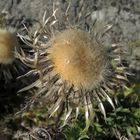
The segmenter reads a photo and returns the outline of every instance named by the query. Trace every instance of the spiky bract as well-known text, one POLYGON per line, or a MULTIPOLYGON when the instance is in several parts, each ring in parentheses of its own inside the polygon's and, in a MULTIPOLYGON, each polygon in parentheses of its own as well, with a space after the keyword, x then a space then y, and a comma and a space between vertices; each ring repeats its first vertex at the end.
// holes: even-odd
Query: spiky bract
POLYGON ((114 109, 114 104, 112 100, 108 95, 115 93, 116 89, 124 86, 125 81, 127 81, 127 77, 126 68, 122 64, 120 53, 122 53, 118 45, 113 45, 108 49, 102 46, 98 43, 93 35, 92 31, 87 32, 82 29, 75 27, 65 27, 63 31, 59 31, 59 33, 54 32, 54 28, 57 21, 55 14, 57 10, 55 10, 52 15, 46 19, 44 14, 43 20, 43 24, 33 35, 28 38, 21 35, 21 39, 25 41, 27 45, 28 44, 33 47, 35 53, 31 56, 26 56, 22 50, 22 54, 18 54, 20 59, 27 65, 32 67, 32 71, 28 72, 26 75, 34 74, 38 74, 40 78, 30 85, 20 90, 20 91, 29 90, 34 87, 38 87, 34 97, 31 101, 32 104, 36 100, 41 97, 46 101, 46 105, 48 105, 49 110, 48 112, 51 116, 58 111, 59 113, 63 112, 64 116, 64 122, 66 123, 70 116, 76 112, 76 117, 77 117, 81 108, 84 108, 87 125, 89 120, 94 118, 95 114, 94 108, 98 106, 100 110, 106 119, 105 109, 101 99, 106 100, 110 103, 114 109))

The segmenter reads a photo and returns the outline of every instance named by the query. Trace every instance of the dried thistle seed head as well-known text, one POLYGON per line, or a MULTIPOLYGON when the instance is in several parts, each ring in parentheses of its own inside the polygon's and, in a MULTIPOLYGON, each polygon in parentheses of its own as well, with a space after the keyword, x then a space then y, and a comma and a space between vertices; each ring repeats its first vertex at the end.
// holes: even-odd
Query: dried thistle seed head
MULTIPOLYGON (((92 121, 96 113, 97 106, 106 119, 106 114, 105 109, 103 103, 101 99, 105 100, 109 102, 113 108, 115 108, 114 103, 109 95, 114 95, 120 88, 123 89, 127 80, 127 68, 123 66, 121 55, 125 54, 120 50, 120 46, 116 45, 112 45, 108 48, 100 46, 101 42, 98 39, 98 44, 94 38, 94 32, 90 26, 89 33, 84 31, 88 30, 83 26, 83 31, 74 26, 74 29, 68 27, 72 26, 64 26, 63 31, 57 34, 54 32, 59 32, 61 28, 55 28, 55 24, 57 20, 57 18, 55 14, 57 10, 56 9, 50 17, 46 18, 44 13, 43 20, 43 25, 35 32, 33 37, 29 34, 29 39, 26 37, 21 35, 21 39, 25 41, 28 46, 33 46, 34 52, 32 56, 25 54, 22 52, 19 58, 28 66, 29 66, 33 69, 25 75, 35 74, 35 76, 38 72, 39 77, 35 82, 20 90, 20 91, 31 90, 35 87, 37 89, 35 93, 35 98, 33 97, 27 107, 36 101, 40 103, 39 98, 44 99, 49 109, 48 111, 49 117, 54 115, 58 112, 58 118, 63 115, 65 125, 69 119, 73 118, 73 114, 77 118, 81 108, 85 111, 86 124, 88 125, 90 119, 92 121), (46 41, 41 40, 45 37, 46 41)), ((102 36, 106 34, 103 32, 102 36)), ((114 102, 117 102, 116 98, 114 102)))
POLYGON ((11 64, 13 62, 14 58, 14 47, 17 46, 18 43, 17 40, 15 33, 13 31, 9 31, 5 29, 0 29, 0 64, 11 64))
POLYGON ((102 81, 104 80, 106 71, 107 63, 107 55, 105 51, 101 46, 99 46, 95 39, 91 38, 90 34, 84 31, 76 29, 67 29, 61 33, 57 34, 52 41, 52 44, 50 49, 49 50, 50 56, 50 60, 53 62, 54 66, 54 71, 59 74, 62 79, 72 84, 79 89, 81 88, 88 89, 92 89, 96 86, 102 81))
POLYGON ((12 28, 8 27, 8 29, 0 29, 0 82, 1 80, 3 84, 11 82, 11 80, 15 80, 17 77, 18 76, 27 72, 27 66, 24 65, 21 61, 16 58, 16 54, 19 48, 18 49, 20 42, 19 44, 18 39, 16 35, 16 30, 12 28))

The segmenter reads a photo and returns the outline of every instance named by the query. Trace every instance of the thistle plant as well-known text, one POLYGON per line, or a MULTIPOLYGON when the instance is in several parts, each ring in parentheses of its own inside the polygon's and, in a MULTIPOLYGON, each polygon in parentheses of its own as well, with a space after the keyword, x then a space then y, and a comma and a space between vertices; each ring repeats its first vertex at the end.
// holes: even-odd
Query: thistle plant
MULTIPOLYGON (((27 75, 38 76, 37 80, 28 86, 20 90, 19 92, 36 88, 34 95, 29 104, 30 105, 36 101, 41 98, 45 101, 48 108, 48 113, 50 117, 56 114, 59 116, 63 116, 64 124, 68 123, 68 120, 74 117, 77 118, 81 110, 85 112, 86 125, 88 126, 91 120, 93 120, 96 115, 96 111, 100 110, 106 120, 106 114, 105 109, 103 103, 105 101, 109 102, 113 109, 115 108, 114 101, 116 101, 114 96, 117 90, 125 88, 125 83, 128 81, 127 76, 128 75, 127 68, 122 64, 122 60, 123 50, 122 52, 119 45, 113 44, 108 48, 103 46, 99 39, 97 39, 91 26, 89 29, 80 27, 80 23, 81 17, 75 21, 79 21, 78 25, 71 25, 68 15, 69 6, 64 14, 63 27, 59 25, 59 21, 56 15, 58 10, 58 9, 53 10, 53 14, 46 18, 46 13, 44 14, 42 23, 40 23, 40 27, 32 34, 25 25, 25 28, 29 34, 25 36, 18 34, 22 41, 23 41, 35 51, 32 55, 25 54, 22 49, 16 53, 16 57, 20 59, 24 64, 32 68, 32 70, 22 76, 29 76, 27 75)), ((105 35, 105 32, 103 31, 100 36, 105 35)), ((106 32, 109 30, 107 28, 106 32)))
POLYGON ((4 82, 5 83, 7 83, 11 81, 11 80, 15 80, 16 77, 20 75, 20 72, 22 75, 25 69, 27 67, 21 63, 21 61, 15 58, 15 53, 16 47, 18 48, 19 45, 18 40, 17 38, 15 29, 8 27, 10 28, 4 28, 0 29, 0 80, 4 82))

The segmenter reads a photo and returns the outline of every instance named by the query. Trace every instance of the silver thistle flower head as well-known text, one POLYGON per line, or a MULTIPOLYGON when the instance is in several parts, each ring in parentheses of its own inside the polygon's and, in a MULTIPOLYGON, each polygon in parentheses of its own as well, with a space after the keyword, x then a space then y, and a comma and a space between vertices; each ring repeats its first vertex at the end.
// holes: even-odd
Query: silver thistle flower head
MULTIPOLYGON (((26 74, 26 76, 33 74, 38 74, 39 78, 35 82, 28 86, 20 90, 20 92, 34 88, 32 87, 37 87, 37 90, 34 97, 35 97, 30 103, 34 102, 36 100, 41 97, 45 98, 47 104, 49 109, 48 113, 52 116, 57 112, 63 112, 64 118, 64 124, 66 124, 70 117, 74 115, 77 119, 81 108, 84 109, 86 121, 86 125, 87 123, 94 118, 95 114, 94 108, 98 107, 105 119, 106 118, 106 114, 102 99, 108 101, 114 109, 114 103, 109 95, 113 95, 117 88, 124 87, 127 80, 127 76, 126 67, 122 63, 121 52, 120 47, 114 44, 109 48, 103 47, 96 38, 94 33, 92 27, 88 28, 80 28, 80 21, 81 17, 80 17, 74 21, 79 21, 79 26, 70 26, 68 15, 69 5, 64 15, 63 23, 64 27, 59 27, 59 21, 56 15, 58 9, 54 10, 52 15, 46 18, 46 11, 43 17, 43 21, 40 27, 36 30, 34 34, 30 33, 25 25, 25 28, 29 34, 28 36, 24 36, 20 35, 19 36, 26 44, 32 47, 34 51, 33 55, 25 55, 24 51, 21 50, 21 53, 17 53, 18 58, 25 64, 33 69, 26 74)), ((107 32, 110 28, 104 31, 107 32)), ((102 35, 106 34, 103 31, 102 35)))
POLYGON ((23 72, 25 67, 20 61, 15 58, 15 51, 17 46, 17 49, 19 45, 18 40, 16 34, 16 30, 13 28, 9 27, 7 28, 1 28, 0 31, 0 79, 1 83, 7 83, 14 79, 14 81, 17 76, 18 76, 23 72))

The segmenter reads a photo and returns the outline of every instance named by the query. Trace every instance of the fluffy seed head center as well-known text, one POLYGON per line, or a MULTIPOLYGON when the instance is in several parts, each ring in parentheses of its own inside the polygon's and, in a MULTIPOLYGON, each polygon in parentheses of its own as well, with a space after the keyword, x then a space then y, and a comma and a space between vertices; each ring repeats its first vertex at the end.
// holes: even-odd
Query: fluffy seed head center
POLYGON ((17 44, 16 36, 12 33, 8 31, 4 30, 0 30, 0 63, 3 64, 8 64, 12 63, 12 62, 14 59, 14 48, 17 44))
POLYGON ((95 40, 91 39, 90 35, 86 32, 80 30, 72 29, 68 29, 61 33, 60 33, 53 39, 51 48, 50 49, 50 58, 52 61, 54 65, 54 71, 59 74, 62 79, 67 81, 71 84, 72 84, 78 88, 91 89, 102 81, 104 77, 104 75, 106 68, 106 58, 105 51, 99 46, 95 40))

